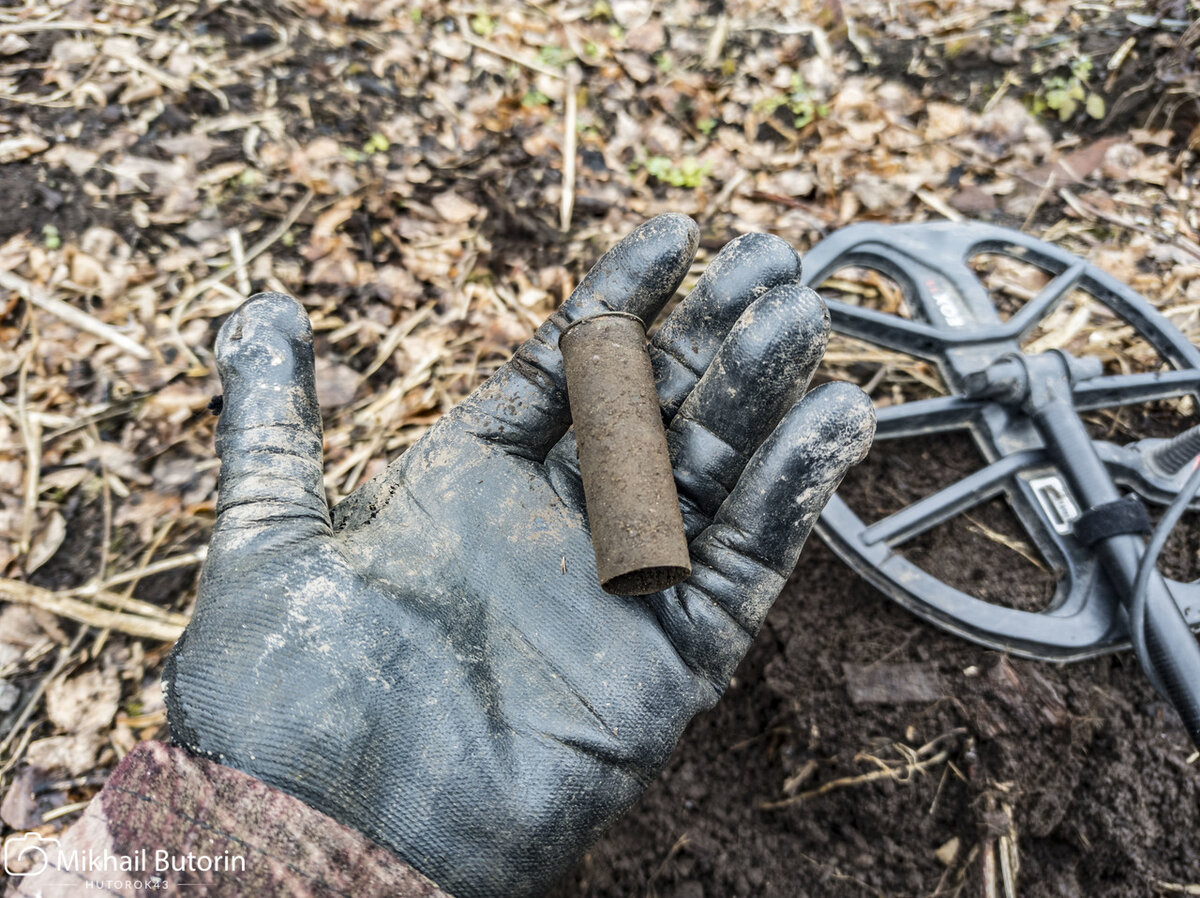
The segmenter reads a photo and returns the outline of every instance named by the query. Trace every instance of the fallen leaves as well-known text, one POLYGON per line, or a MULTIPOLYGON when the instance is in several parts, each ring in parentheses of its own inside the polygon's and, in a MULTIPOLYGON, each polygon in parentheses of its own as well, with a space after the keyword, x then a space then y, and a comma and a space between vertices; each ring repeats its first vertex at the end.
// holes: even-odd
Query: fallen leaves
POLYGON ((88 731, 38 739, 31 742, 25 752, 25 759, 30 766, 45 771, 61 771, 70 776, 78 776, 94 767, 99 753, 108 739, 98 731, 88 731))
POLYGON ((479 207, 474 203, 460 196, 451 190, 437 195, 431 199, 431 204, 439 216, 445 221, 456 224, 463 224, 471 220, 480 213, 479 207))
POLYGON ((98 731, 109 725, 116 713, 120 696, 120 685, 115 671, 111 669, 92 668, 71 677, 56 681, 46 690, 46 706, 47 718, 56 726, 67 731, 98 731))
POLYGON ((0 140, 0 164, 14 162, 26 159, 47 149, 50 145, 48 141, 36 135, 24 135, 16 137, 8 138, 0 140))

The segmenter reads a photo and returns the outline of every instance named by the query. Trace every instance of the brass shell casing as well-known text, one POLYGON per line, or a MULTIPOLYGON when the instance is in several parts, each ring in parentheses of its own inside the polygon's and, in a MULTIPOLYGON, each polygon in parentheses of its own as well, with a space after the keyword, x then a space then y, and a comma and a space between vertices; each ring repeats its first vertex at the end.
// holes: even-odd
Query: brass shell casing
POLYGON ((569 401, 575 432, 589 524, 601 588, 612 594, 624 596, 651 594, 675 585, 691 575, 690 558, 643 323, 633 315, 613 312, 589 317, 570 324, 560 338, 569 401))

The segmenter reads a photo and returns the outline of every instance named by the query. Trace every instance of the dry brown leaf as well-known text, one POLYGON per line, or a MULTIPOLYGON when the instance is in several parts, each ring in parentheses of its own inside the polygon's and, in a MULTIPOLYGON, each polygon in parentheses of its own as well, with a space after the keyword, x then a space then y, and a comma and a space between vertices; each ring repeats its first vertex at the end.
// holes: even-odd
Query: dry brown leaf
POLYGON ((966 108, 960 105, 940 102, 929 102, 927 109, 927 122, 925 130, 925 138, 930 141, 937 141, 955 137, 962 133, 967 127, 969 112, 966 108))
POLYGON ((472 49, 470 45, 460 37, 456 35, 441 34, 429 45, 432 52, 451 60, 462 62, 470 56, 472 49))
POLYGON ((71 776, 78 776, 94 768, 100 750, 107 742, 107 737, 95 730, 79 733, 48 737, 31 742, 24 757, 30 765, 45 770, 61 770, 71 776))
POLYGON ((3 36, 0 40, 0 55, 13 55, 21 53, 33 46, 28 40, 16 34, 8 33, 3 36))
POLYGON ((73 38, 65 38, 54 43, 50 53, 51 61, 63 66, 77 66, 92 62, 95 58, 98 51, 94 43, 88 40, 73 38))
POLYGON ((946 867, 952 866, 957 859, 959 853, 960 841, 959 837, 953 837, 935 850, 934 854, 938 861, 946 867))
POLYGON ((47 688, 45 698, 47 715, 51 722, 61 729, 69 731, 90 731, 102 729, 111 722, 117 711, 121 692, 118 676, 115 669, 93 667, 72 677, 53 681, 47 688))
POLYGON ((9 604, 0 609, 0 668, 13 664, 20 660, 31 647, 52 640, 40 624, 35 609, 28 606, 9 604))
POLYGON ((357 371, 347 365, 334 363, 324 358, 318 358, 316 362, 316 382, 319 405, 324 410, 331 410, 348 404, 353 400, 361 379, 357 371))
POLYGON ((635 27, 626 34, 625 42, 629 49, 648 54, 655 53, 663 48, 665 41, 665 31, 661 21, 649 21, 635 27))
POLYGON ((40 776, 34 768, 24 768, 14 777, 10 788, 0 804, 0 818, 6 825, 15 830, 27 830, 40 823, 35 792, 40 776))
POLYGON ((160 139, 157 143, 164 151, 174 156, 185 156, 195 164, 205 161, 221 144, 205 134, 181 134, 160 139))
POLYGON ((0 140, 0 164, 16 162, 42 152, 47 149, 50 145, 47 141, 37 135, 24 135, 0 140))
POLYGON ((479 211, 478 206, 454 192, 445 192, 433 197, 431 204, 440 217, 451 223, 465 223, 475 217, 479 211))
POLYGON ((46 151, 46 162, 55 166, 67 166, 75 176, 82 175, 94 166, 100 155, 94 150, 90 150, 78 145, 62 143, 55 146, 46 151))
POLYGON ((50 560, 60 547, 66 535, 66 527, 65 518, 55 509, 40 520, 32 539, 25 565, 25 574, 31 573, 50 560))

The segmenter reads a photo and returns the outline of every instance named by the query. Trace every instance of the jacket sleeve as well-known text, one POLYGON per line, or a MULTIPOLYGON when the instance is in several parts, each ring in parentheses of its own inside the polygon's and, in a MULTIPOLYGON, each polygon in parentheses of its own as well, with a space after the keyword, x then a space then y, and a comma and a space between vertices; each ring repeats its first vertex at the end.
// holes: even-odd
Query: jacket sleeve
POLYGON ((387 850, 298 800, 244 773, 198 757, 181 748, 155 742, 140 743, 122 761, 79 820, 55 840, 30 837, 21 844, 39 848, 16 859, 11 845, 5 857, 28 873, 10 877, 8 898, 71 898, 85 894, 220 896, 227 898, 365 895, 384 894, 401 898, 446 898, 450 896, 387 850))

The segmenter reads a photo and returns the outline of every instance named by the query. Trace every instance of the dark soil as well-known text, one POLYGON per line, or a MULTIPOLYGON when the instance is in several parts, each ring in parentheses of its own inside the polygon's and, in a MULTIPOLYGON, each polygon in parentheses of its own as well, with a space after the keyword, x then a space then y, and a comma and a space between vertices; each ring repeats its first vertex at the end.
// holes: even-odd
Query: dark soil
POLYGON ((41 235, 45 226, 53 226, 61 237, 79 235, 93 225, 114 226, 120 231, 129 231, 119 220, 120 216, 109 209, 95 203, 82 192, 83 182, 65 169, 48 169, 24 163, 11 163, 0 167, 0 195, 4 196, 6 213, 0 220, 0 244, 16 234, 26 232, 41 235))
MULTIPOLYGON (((1166 894, 1157 884, 1200 882, 1200 858, 1194 850, 1200 805, 1189 741, 1173 712, 1159 701, 1128 652, 1063 666, 1009 658, 946 634, 910 615, 863 582, 815 537, 720 706, 695 720, 662 777, 556 892, 556 896, 823 896, 986 896, 982 874, 987 852, 1000 871, 1001 836, 1015 832, 1018 851, 1017 894, 1030 898, 1077 896, 1125 898, 1166 894), (889 778, 838 788, 775 811, 759 806, 785 798, 784 781, 809 769, 795 793, 879 768, 870 757, 899 761, 897 744, 916 749, 940 737, 948 760, 901 781, 889 778), (851 703, 846 680, 864 668, 875 671, 894 693, 895 702, 851 703), (956 838, 959 849, 947 867, 934 853, 956 838), (914 702, 911 687, 931 683, 935 692, 914 702)), ((953 440, 921 447, 881 444, 841 491, 853 505, 874 494, 884 514, 896 506, 879 484, 889 478, 912 496, 929 492, 950 456, 963 455, 953 440)), ((962 520, 932 533, 921 548, 925 569, 951 582, 983 564, 990 584, 1001 570, 1019 600, 1022 574, 1013 550, 966 531, 962 520)), ((1187 527, 1166 566, 1174 576, 1194 577, 1195 526, 1187 527)), ((1004 532, 1003 510, 982 507, 971 514, 983 526, 1004 532)))

